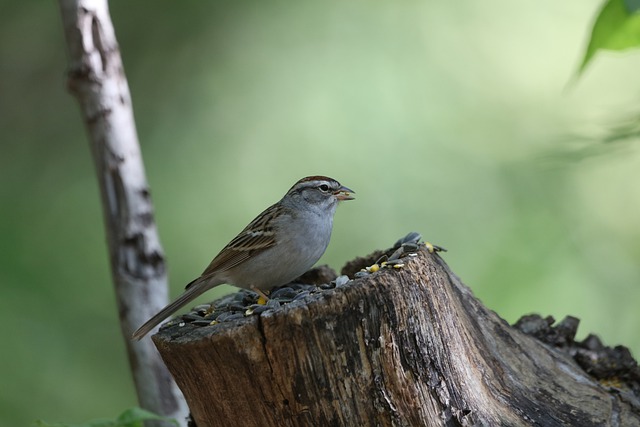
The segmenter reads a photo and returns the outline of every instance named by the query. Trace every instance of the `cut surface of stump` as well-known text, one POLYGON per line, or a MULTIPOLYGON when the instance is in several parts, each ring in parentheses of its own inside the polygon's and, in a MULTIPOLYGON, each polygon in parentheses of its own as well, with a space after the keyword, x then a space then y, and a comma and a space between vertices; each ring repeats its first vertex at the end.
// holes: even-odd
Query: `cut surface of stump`
MULTIPOLYGON (((200 427, 216 425, 269 426, 434 426, 481 425, 600 426, 605 425, 640 426, 640 405, 636 394, 624 382, 617 387, 600 383, 586 373, 571 356, 511 326, 485 307, 453 273, 439 256, 428 251, 421 245, 416 256, 407 256, 392 266, 341 284, 337 287, 310 294, 281 307, 211 326, 179 323, 161 330, 153 339, 170 371, 184 394, 195 422, 200 427)), ((374 258, 360 259, 361 267, 350 267, 352 273, 381 255, 377 252, 374 258)))

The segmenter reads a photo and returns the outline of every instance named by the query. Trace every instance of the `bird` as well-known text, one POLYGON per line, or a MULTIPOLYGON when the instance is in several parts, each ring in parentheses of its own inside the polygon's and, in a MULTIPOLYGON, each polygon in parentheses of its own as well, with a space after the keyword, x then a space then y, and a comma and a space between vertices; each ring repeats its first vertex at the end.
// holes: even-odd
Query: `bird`
POLYGON ((353 195, 354 191, 342 185, 336 180, 326 176, 316 175, 299 179, 277 203, 273 204, 261 213, 251 222, 216 255, 201 275, 187 285, 184 292, 177 298, 162 309, 134 332, 131 339, 140 340, 168 317, 205 292, 221 284, 228 284, 238 287, 252 289, 258 293, 276 286, 287 284, 304 273, 314 265, 324 253, 329 243, 332 231, 334 215, 339 202, 354 199, 353 195))

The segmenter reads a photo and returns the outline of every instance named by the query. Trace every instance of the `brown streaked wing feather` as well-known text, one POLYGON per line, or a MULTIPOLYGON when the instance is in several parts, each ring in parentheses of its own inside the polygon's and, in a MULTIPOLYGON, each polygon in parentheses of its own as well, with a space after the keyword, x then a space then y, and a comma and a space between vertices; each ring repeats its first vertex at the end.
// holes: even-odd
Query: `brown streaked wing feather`
POLYGON ((201 276, 207 276, 219 271, 225 271, 238 265, 250 258, 254 254, 273 246, 276 244, 275 235, 272 222, 278 208, 277 205, 272 205, 259 215, 225 247, 220 252, 211 262, 201 276))

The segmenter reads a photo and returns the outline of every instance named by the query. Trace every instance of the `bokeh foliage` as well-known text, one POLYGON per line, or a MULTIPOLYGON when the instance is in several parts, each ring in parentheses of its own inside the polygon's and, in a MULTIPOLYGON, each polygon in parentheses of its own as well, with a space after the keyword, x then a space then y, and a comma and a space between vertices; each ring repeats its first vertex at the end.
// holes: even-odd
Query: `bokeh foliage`
MULTIPOLYGON (((506 0, 439 2, 412 1, 237 2, 113 1, 110 5, 130 85, 160 232, 169 262, 173 295, 204 268, 213 254, 263 208, 277 200, 298 177, 318 173, 330 175, 357 191, 357 200, 339 208, 333 240, 323 260, 338 269, 348 259, 389 245, 410 230, 419 231, 430 241, 450 249, 444 258, 485 303, 510 322, 529 312, 582 318, 580 333, 597 332, 608 345, 624 344, 640 355, 640 224, 640 158, 637 139, 596 146, 609 127, 638 113, 640 54, 600 54, 569 88, 567 84, 582 58, 593 19, 602 6, 599 0, 512 2, 506 0)), ((65 49, 56 2, 2 2, 0 17, 0 201, 0 262, 2 346, 0 353, 0 425, 20 426, 39 418, 73 423, 117 413, 135 403, 110 283, 99 199, 86 138, 75 101, 64 91, 65 49)))
POLYGON ((636 0, 607 0, 599 14, 595 22, 591 33, 591 37, 580 68, 581 72, 591 60, 598 50, 605 50, 620 51, 632 48, 636 48, 640 46, 640 1, 636 0))

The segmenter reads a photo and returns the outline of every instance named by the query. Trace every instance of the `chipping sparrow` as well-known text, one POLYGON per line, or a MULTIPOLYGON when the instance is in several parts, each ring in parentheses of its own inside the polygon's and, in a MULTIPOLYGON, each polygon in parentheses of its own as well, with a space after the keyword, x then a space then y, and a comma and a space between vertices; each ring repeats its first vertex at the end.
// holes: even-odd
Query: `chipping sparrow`
POLYGON ((352 195, 353 191, 331 178, 323 176, 310 176, 299 180, 285 195, 280 201, 266 209, 230 242, 221 251, 211 262, 201 276, 188 284, 184 293, 145 323, 131 337, 139 340, 170 315, 206 291, 218 285, 226 283, 240 287, 261 290, 288 283, 311 268, 326 250, 331 236, 334 214, 339 201, 353 199, 352 195))

